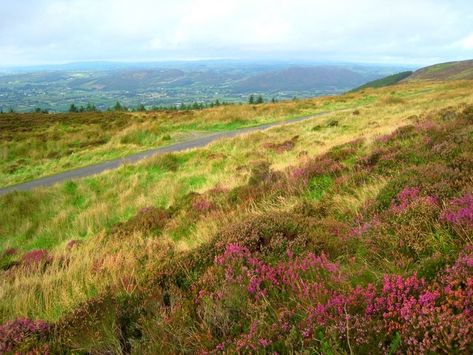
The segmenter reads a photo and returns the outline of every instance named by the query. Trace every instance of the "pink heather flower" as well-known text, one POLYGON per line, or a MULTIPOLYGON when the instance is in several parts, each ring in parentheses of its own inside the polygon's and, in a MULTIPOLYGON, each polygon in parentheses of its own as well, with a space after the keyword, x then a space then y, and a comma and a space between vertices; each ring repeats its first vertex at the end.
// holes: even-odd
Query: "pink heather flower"
POLYGON ((454 199, 449 203, 447 208, 442 212, 441 216, 441 220, 445 221, 454 225, 459 225, 464 227, 473 228, 473 195, 469 194, 464 195, 464 196, 454 199))
POLYGON ((300 179, 305 178, 307 174, 306 173, 306 169, 302 168, 295 168, 292 172, 292 177, 296 179, 300 179))
POLYGON ((361 225, 352 228, 349 234, 350 237, 357 237, 361 236, 367 232, 372 228, 372 224, 367 222, 361 225))
POLYGON ((9 353, 13 351, 15 347, 29 337, 37 335, 40 336, 45 335, 49 328, 49 325, 45 322, 40 320, 36 321, 24 318, 20 318, 0 325, 0 353, 9 353))
POLYGON ((311 329, 307 328, 303 330, 302 333, 303 337, 306 338, 310 338, 312 333, 311 329))
POLYGON ((214 207, 211 201, 208 200, 204 198, 199 198, 192 203, 192 208, 197 211, 202 212, 207 212, 213 208, 214 207))
POLYGON ((426 291, 426 292, 419 296, 419 304, 424 307, 436 305, 435 304, 436 299, 440 296, 440 295, 438 291, 426 291))
POLYGON ((419 197, 420 193, 420 189, 417 187, 405 187, 403 190, 398 193, 396 197, 397 203, 393 201, 391 205, 391 210, 397 213, 402 212, 413 202, 419 197))
POLYGON ((262 339, 259 339, 258 343, 259 341, 259 343, 262 347, 266 347, 270 345, 271 343, 271 341, 264 338, 260 338, 262 339))
POLYGON ((38 250, 34 250, 29 252, 24 255, 22 259, 24 264, 28 266, 30 266, 42 263, 48 261, 50 257, 47 250, 39 249, 38 250))
POLYGON ((224 351, 225 347, 225 344, 223 343, 221 343, 216 346, 216 350, 220 351, 224 351))

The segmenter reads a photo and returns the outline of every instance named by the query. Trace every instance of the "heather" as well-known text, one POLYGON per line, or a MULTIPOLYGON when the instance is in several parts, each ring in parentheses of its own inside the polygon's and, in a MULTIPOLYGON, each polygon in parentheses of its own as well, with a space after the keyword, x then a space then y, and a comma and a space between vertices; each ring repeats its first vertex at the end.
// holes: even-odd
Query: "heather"
MULTIPOLYGON (((152 182, 140 185, 140 203, 125 220, 112 220, 109 227, 88 238, 77 238, 73 233, 54 248, 25 248, 12 244, 0 255, 2 262, 2 304, 0 309, 4 325, 15 332, 14 351, 32 351, 110 353, 402 353, 471 353, 473 349, 473 249, 472 241, 473 109, 467 104, 417 112, 415 116, 400 104, 392 103, 384 114, 389 122, 390 110, 402 110, 400 124, 374 134, 346 134, 352 118, 365 115, 368 108, 323 119, 321 131, 313 131, 314 123, 304 123, 214 145, 209 151, 158 158, 144 166, 165 170, 167 193, 176 193, 163 204, 152 182), (28 316, 32 322, 47 321, 47 333, 10 325, 28 316), (211 174, 222 170, 239 178, 238 183, 226 184, 224 179, 214 179, 211 174), (197 171, 176 188, 189 164, 197 171), (205 182, 199 159, 211 160, 205 182), (29 283, 21 297, 16 296, 20 285, 29 283), (342 140, 325 132, 326 128, 344 136, 342 140), (249 145, 243 156, 230 153, 249 145), (235 160, 230 171, 224 165, 231 159, 235 160), (259 152, 251 148, 250 143, 262 148, 259 152), (335 119, 339 125, 327 127, 335 119)), ((79 204, 91 204, 81 182, 68 187, 68 198, 79 204)))

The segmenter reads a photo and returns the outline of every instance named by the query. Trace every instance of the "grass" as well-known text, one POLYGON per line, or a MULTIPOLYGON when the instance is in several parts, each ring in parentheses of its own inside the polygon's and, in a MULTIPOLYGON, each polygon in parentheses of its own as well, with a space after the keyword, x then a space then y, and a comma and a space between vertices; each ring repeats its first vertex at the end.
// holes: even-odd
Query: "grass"
POLYGON ((119 112, 52 114, 0 114, 0 155, 2 159, 0 165, 0 186, 10 185, 59 172, 128 155, 137 152, 189 139, 205 133, 231 130, 283 120, 320 111, 317 103, 287 101, 279 104, 268 104, 255 106, 241 105, 223 106, 199 111, 128 113, 119 112))
POLYGON ((368 88, 380 88, 382 87, 394 85, 407 78, 414 72, 411 71, 407 71, 403 72, 388 76, 387 77, 372 81, 361 86, 353 90, 354 91, 359 91, 368 88))
MULTIPOLYGON (((319 351, 321 346, 347 353, 352 346, 360 353, 377 349, 363 343, 350 342, 330 324, 304 339, 303 325, 295 320, 309 319, 305 312, 316 302, 326 302, 330 295, 306 299, 292 286, 282 290, 265 280, 268 292, 263 298, 254 298, 246 284, 233 283, 224 276, 226 268, 240 273, 241 257, 215 264, 214 257, 224 255, 228 245, 238 244, 247 248, 253 257, 270 265, 281 262, 281 270, 286 270, 287 252, 291 251, 305 260, 307 252, 326 255, 329 261, 319 261, 331 270, 340 267, 341 281, 322 271, 323 279, 316 279, 322 288, 350 294, 353 286, 368 287, 369 282, 380 288, 384 275, 399 274, 407 277, 415 272, 435 280, 446 265, 453 262, 469 239, 467 227, 446 223, 441 216, 453 203, 452 198, 468 193, 472 140, 471 126, 460 114, 466 104, 473 104, 473 91, 463 82, 412 83, 341 96, 287 103, 307 111, 350 108, 310 120, 230 139, 219 140, 205 148, 161 156, 92 177, 30 192, 14 193, 0 198, 0 266, 0 317, 3 322, 24 316, 54 323, 54 335, 45 340, 54 351, 118 352, 129 346, 137 353, 162 353, 211 351, 224 341, 227 352, 245 351, 240 345, 258 349, 285 352, 284 343, 293 346, 294 351, 319 351), (289 319, 293 338, 284 339, 273 331, 277 316, 273 311, 299 312, 289 319), (34 249, 46 249, 51 257, 44 264, 26 266, 23 255, 34 249), (297 142, 290 149, 276 150, 268 148, 289 141, 297 142), (401 193, 407 187, 418 187, 423 194, 410 193, 401 193), (429 203, 431 194, 440 200, 441 210, 429 203), (196 301, 199 290, 204 291, 202 301, 196 301), (402 101, 391 99, 393 89, 402 101), (16 249, 15 255, 5 255, 8 249, 16 249), (251 331, 253 321, 259 325, 251 331)), ((367 327, 369 334, 386 334, 383 345, 413 352, 404 341, 413 330, 404 329, 401 338, 383 327, 372 333, 377 319, 367 327)), ((318 272, 304 274, 302 270, 313 270, 301 264, 287 270, 301 270, 293 279, 311 283, 318 272)), ((363 330, 350 323, 350 335, 363 330)), ((356 312, 362 305, 354 304, 346 312, 356 312)), ((251 112, 252 106, 233 107, 251 112)))

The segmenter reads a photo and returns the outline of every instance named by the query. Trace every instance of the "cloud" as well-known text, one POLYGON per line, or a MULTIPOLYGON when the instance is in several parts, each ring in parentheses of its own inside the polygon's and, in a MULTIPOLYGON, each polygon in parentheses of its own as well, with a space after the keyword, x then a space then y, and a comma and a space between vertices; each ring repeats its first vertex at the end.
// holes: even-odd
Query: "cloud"
POLYGON ((463 49, 467 49, 468 50, 472 49, 473 51, 473 33, 471 33, 471 34, 459 41, 459 43, 463 49))
POLYGON ((470 0, 439 1, 435 0, 400 0, 394 1, 366 0, 270 0, 100 0, 25 0, 0 2, 0 12, 3 16, 0 25, 0 64, 19 64, 84 60, 151 60, 173 58, 225 57, 246 58, 298 58, 318 60, 403 61, 415 62, 473 56, 471 30, 473 6, 470 0))

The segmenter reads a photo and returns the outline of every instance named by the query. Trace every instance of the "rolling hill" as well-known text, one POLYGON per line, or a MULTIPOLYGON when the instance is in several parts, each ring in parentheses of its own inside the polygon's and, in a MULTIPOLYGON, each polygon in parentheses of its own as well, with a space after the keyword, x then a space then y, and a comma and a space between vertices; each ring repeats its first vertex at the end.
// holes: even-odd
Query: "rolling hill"
POLYGON ((250 134, 222 139, 204 147, 160 155, 99 174, 25 192, 13 192, 0 197, 0 353, 59 354, 285 354, 289 353, 346 354, 472 354, 473 346, 473 87, 470 82, 438 79, 405 81, 396 85, 330 96, 262 104, 221 106, 195 111, 105 112, 54 114, 0 114, 0 155, 5 161, 0 166, 4 179, 40 176, 53 169, 69 169, 119 154, 199 134, 244 127, 320 112, 324 115, 250 134))
POLYGON ((293 67, 282 70, 259 74, 238 82, 234 86, 234 90, 238 92, 241 91, 246 93, 259 92, 301 91, 314 90, 333 90, 334 92, 343 91, 363 83, 374 78, 380 77, 375 74, 368 75, 356 72, 350 69, 340 67, 328 66, 321 66, 319 67, 293 67))
POLYGON ((442 63, 422 68, 414 72, 410 71, 402 72, 368 82, 353 90, 353 92, 369 88, 378 88, 397 84, 401 82, 428 81, 468 80, 473 80, 473 60, 469 60, 465 61, 461 61, 442 63))
POLYGON ((423 68, 416 71, 406 79, 409 81, 434 80, 473 80, 473 60, 464 60, 466 61, 451 62, 438 64, 423 68))
POLYGON ((250 93, 262 95, 268 100, 274 97, 278 99, 309 97, 340 93, 358 86, 366 82, 399 71, 399 67, 342 64, 336 65, 284 63, 267 63, 223 62, 212 62, 166 63, 116 64, 97 63, 96 68, 91 64, 76 64, 22 69, 15 73, 0 76, 0 110, 7 111, 11 109, 21 112, 30 112, 38 107, 58 112, 66 111, 72 103, 85 106, 90 102, 101 109, 106 109, 119 101, 130 108, 142 104, 148 107, 197 102, 209 102, 217 99, 232 102, 246 102, 250 93))
POLYGON ((353 91, 357 91, 362 90, 368 88, 378 88, 387 86, 394 85, 407 78, 414 73, 411 71, 405 71, 407 72, 403 72, 395 74, 379 79, 372 81, 369 82, 353 90, 353 91))
POLYGON ((468 60, 466 61, 460 61, 444 63, 438 64, 420 69, 416 71, 410 76, 406 80, 412 81, 435 80, 473 80, 473 60, 468 60))

